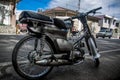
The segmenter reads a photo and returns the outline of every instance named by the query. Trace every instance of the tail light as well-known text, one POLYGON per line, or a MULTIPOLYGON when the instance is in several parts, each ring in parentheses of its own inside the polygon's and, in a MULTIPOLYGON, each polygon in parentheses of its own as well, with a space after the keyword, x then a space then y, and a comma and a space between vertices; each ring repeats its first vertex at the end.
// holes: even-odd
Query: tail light
POLYGON ((25 31, 23 30, 27 30, 27 26, 29 26, 25 23, 21 23, 19 24, 18 25, 20 30, 25 31))

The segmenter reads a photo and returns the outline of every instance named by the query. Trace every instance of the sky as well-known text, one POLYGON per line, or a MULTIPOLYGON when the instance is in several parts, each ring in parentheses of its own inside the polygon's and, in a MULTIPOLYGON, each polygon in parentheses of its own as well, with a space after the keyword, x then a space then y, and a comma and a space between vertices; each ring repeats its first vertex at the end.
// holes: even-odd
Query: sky
MULTIPOLYGON (((20 10, 30 10, 37 11, 39 9, 45 10, 48 9, 53 8, 58 6, 74 10, 76 11, 78 8, 78 2, 79 0, 21 0, 17 5, 17 9, 20 10)), ((81 1, 80 6, 80 11, 78 12, 86 12, 90 10, 101 6, 102 8, 103 9, 99 11, 103 14, 105 14, 111 16, 113 16, 119 19, 120 19, 120 0, 80 0, 81 1)), ((99 13, 98 15, 100 15, 99 13)))

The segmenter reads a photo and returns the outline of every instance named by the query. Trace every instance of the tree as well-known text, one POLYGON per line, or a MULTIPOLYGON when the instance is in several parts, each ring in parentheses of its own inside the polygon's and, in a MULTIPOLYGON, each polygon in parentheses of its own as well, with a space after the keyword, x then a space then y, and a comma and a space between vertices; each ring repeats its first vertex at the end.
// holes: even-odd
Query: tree
POLYGON ((6 9, 4 5, 0 4, 0 16, 1 18, 0 23, 3 24, 6 14, 10 11, 6 9))

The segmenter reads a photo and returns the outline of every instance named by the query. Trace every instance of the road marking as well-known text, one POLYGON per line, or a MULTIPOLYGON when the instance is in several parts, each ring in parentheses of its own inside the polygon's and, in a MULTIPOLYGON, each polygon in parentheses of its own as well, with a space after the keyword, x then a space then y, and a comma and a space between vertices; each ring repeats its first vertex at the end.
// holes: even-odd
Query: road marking
POLYGON ((11 62, 2 62, 4 63, 0 63, 0 66, 4 66, 11 65, 13 63, 11 62))
POLYGON ((97 40, 97 44, 99 42, 101 44, 110 44, 108 45, 115 44, 116 45, 118 43, 108 41, 100 40, 98 42, 97 40))
MULTIPOLYGON (((120 51, 120 49, 113 49, 115 50, 111 50, 101 51, 98 53, 105 53, 117 51, 120 51)), ((85 55, 89 55, 89 53, 85 53, 85 55)))
MULTIPOLYGON (((120 49, 116 49, 112 50, 101 51, 98 53, 105 53, 117 51, 120 51, 120 49)), ((12 65, 12 62, 3 62, 5 63, 0 63, 0 65, 1 67, 9 65, 12 65)), ((89 55, 89 53, 86 53, 86 55, 89 55)))
POLYGON ((101 51, 98 53, 105 53, 117 51, 120 51, 120 49, 115 49, 111 50, 101 51))

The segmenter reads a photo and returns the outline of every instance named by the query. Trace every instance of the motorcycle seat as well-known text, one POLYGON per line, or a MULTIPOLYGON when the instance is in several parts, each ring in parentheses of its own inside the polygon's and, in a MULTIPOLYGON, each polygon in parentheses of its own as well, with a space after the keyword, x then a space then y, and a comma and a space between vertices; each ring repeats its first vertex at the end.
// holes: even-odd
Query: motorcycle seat
POLYGON ((60 29, 67 29, 67 26, 64 22, 64 21, 57 18, 53 18, 54 22, 54 25, 58 27, 60 29))
POLYGON ((28 19, 29 20, 31 20, 28 22, 35 21, 49 24, 54 24, 57 28, 61 29, 65 29, 65 30, 71 27, 72 26, 67 24, 67 23, 60 19, 56 18, 51 18, 47 16, 34 12, 30 11, 24 11, 20 14, 19 19, 19 21, 22 23, 26 23, 28 19))

